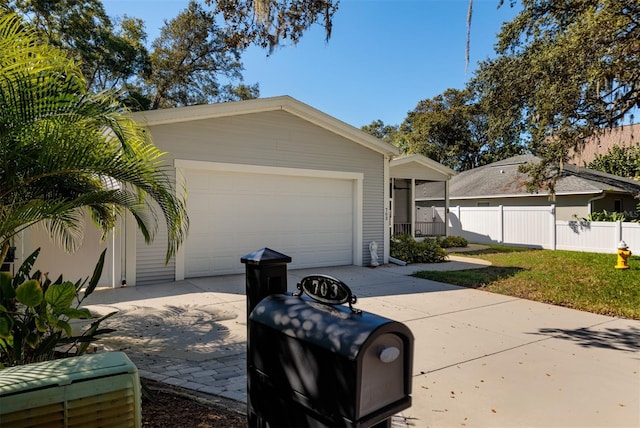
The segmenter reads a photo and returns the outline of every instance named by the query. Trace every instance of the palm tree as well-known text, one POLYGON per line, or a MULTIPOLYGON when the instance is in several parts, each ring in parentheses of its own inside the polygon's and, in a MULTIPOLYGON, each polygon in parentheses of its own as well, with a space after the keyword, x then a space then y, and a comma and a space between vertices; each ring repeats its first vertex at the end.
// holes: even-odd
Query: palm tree
POLYGON ((153 239, 161 215, 166 222, 169 236, 166 257, 168 262, 187 235, 188 221, 183 197, 178 195, 164 156, 152 143, 147 133, 134 122, 114 92, 87 93, 85 80, 78 65, 61 50, 42 42, 35 31, 14 14, 5 14, 0 17, 0 260, 4 260, 12 238, 21 231, 36 224, 44 225, 54 239, 69 252, 77 249, 84 231, 83 212, 88 210, 95 225, 105 234, 115 225, 117 218, 125 212, 132 213, 147 242, 153 239))

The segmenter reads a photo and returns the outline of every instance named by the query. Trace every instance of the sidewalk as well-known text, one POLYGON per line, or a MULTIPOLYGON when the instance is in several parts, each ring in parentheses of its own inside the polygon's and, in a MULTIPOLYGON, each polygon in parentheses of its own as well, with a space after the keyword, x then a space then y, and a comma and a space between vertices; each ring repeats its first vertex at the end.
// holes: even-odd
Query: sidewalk
MULTIPOLYGON (((343 280, 359 298, 355 307, 406 323, 415 336, 413 406, 403 412, 410 425, 418 427, 456 426, 640 426, 640 321, 617 319, 406 276, 421 268, 448 270, 479 267, 478 260, 452 255, 450 262, 436 265, 384 266, 370 268, 350 266, 331 268, 289 271, 288 287, 291 292, 299 280, 312 273, 324 273, 343 280)), ((246 307, 244 274, 220 277, 198 278, 167 284, 100 290, 88 298, 87 306, 101 315, 118 309, 118 314, 103 324, 118 330, 100 341, 102 347, 124 350, 138 367, 142 377, 240 401, 246 402, 246 307)))

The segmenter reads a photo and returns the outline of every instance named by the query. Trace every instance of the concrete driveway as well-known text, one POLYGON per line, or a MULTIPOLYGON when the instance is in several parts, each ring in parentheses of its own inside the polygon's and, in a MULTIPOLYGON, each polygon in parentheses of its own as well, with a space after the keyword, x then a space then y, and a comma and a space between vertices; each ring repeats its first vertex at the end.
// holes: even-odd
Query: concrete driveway
MULTIPOLYGON (((417 268, 448 270, 476 267, 477 260, 452 256, 452 262, 437 265, 381 266, 374 269, 354 266, 289 271, 289 291, 303 277, 312 273, 323 273, 337 277, 349 285, 359 299, 355 307, 405 323, 415 335, 413 378, 413 407, 402 412, 407 424, 418 427, 487 426, 496 427, 640 427, 640 321, 612 318, 407 276, 417 268)), ((244 275, 191 279, 174 283, 101 290, 93 294, 87 303, 92 310, 102 314, 115 310, 121 311, 104 324, 119 330, 101 343, 104 348, 124 350, 139 368, 141 376, 240 401, 246 401, 246 320, 244 275)))

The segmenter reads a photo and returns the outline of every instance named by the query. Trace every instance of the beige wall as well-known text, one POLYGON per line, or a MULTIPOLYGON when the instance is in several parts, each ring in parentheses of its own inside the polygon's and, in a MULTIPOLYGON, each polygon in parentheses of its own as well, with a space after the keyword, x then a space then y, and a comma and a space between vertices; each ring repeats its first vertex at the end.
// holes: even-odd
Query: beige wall
POLYGON ((624 195, 608 194, 605 198, 598 200, 594 201, 594 211, 601 211, 605 210, 610 212, 614 212, 616 207, 616 200, 619 200, 621 205, 621 212, 638 212, 637 207, 640 202, 640 200, 633 197, 629 195, 624 195))
MULTIPOLYGON (((385 185, 384 180, 385 156, 366 147, 284 111, 280 110, 151 126, 150 131, 156 146, 169 153, 172 159, 191 160, 316 170, 356 172, 364 174, 363 189, 363 240, 362 244, 363 264, 368 264, 370 260, 369 243, 374 240, 378 243, 380 254, 384 254, 385 203, 384 198, 385 185)), ((145 268, 171 276, 171 268, 158 263, 145 268)), ((144 258, 144 254, 155 251, 151 248, 138 246, 138 258, 144 258)))
MULTIPOLYGON (((589 214, 589 202, 593 195, 575 195, 563 196, 561 195, 556 197, 555 201, 551 200, 546 196, 540 196, 504 198, 468 199, 451 199, 451 206, 474 207, 485 205, 486 206, 549 206, 554 203, 556 207, 556 220, 569 221, 579 218, 586 218, 589 214)), ((594 203, 595 210, 599 209, 597 204, 594 203)))
POLYGON ((569 162, 581 166, 593 161, 597 155, 605 155, 613 146, 627 147, 640 142, 640 123, 627 125, 605 132, 605 134, 598 138, 593 138, 587 141, 581 152, 573 157, 569 162))

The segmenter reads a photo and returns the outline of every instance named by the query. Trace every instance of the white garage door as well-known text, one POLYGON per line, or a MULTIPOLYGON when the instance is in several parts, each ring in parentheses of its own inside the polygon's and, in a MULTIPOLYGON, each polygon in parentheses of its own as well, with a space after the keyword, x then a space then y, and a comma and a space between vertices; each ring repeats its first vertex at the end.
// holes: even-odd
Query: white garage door
POLYGON ((240 261, 242 256, 266 246, 293 258, 289 268, 298 268, 345 265, 353 264, 354 212, 353 180, 342 179, 243 173, 202 170, 185 170, 188 199, 187 203, 190 220, 190 232, 185 247, 185 277, 194 277, 244 272, 244 266, 240 261))

